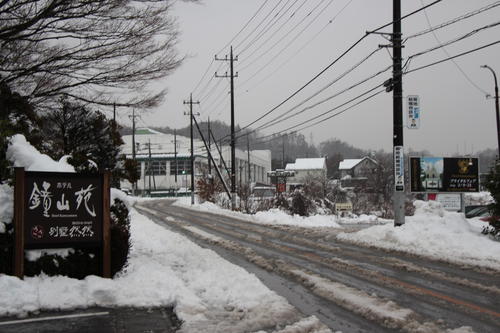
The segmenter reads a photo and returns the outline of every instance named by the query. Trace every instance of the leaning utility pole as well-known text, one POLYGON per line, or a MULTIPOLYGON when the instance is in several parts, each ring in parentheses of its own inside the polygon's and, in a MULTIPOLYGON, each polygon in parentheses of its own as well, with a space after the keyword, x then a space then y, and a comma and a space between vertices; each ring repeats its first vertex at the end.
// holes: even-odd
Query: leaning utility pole
POLYGON ((215 56, 216 61, 230 61, 230 75, 227 74, 220 76, 215 73, 215 77, 221 78, 225 78, 230 77, 231 97, 231 192, 231 196, 232 210, 235 210, 236 206, 236 174, 235 176, 236 168, 235 145, 236 145, 235 132, 234 128, 235 126, 234 101, 234 77, 238 77, 238 72, 234 76, 233 67, 233 62, 239 59, 233 57, 233 50, 231 45, 230 50, 230 56, 228 60, 227 56, 221 60, 215 56))
POLYGON ((393 145, 394 189, 393 205, 394 213, 394 226, 402 226, 405 222, 405 211, 404 207, 405 199, 404 154, 403 131, 403 101, 402 78, 402 43, 401 20, 401 0, 393 0, 393 32, 392 36, 393 56, 393 145))
POLYGON ((190 98, 189 101, 184 101, 183 104, 189 104, 190 106, 190 110, 188 114, 184 114, 190 116, 190 133, 191 141, 190 145, 191 149, 191 157, 190 161, 191 163, 191 205, 195 204, 194 203, 194 174, 195 170, 194 169, 194 154, 193 133, 193 109, 192 111, 193 104, 200 104, 199 100, 198 102, 193 102, 192 98, 192 94, 190 94, 190 98))
MULTIPOLYGON (((134 166, 136 162, 136 154, 135 135, 135 125, 136 121, 135 120, 137 116, 135 114, 135 109, 133 109, 133 114, 128 117, 132 119, 132 158, 134 162, 134 166)), ((137 184, 135 181, 132 185, 132 195, 135 196, 136 192, 136 188, 137 184)))

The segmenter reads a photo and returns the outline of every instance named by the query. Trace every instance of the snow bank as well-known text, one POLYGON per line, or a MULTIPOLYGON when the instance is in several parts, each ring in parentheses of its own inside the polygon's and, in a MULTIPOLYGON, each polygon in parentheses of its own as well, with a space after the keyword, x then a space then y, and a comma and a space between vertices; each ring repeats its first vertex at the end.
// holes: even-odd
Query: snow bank
POLYGON ((63 157, 58 161, 55 161, 47 155, 42 154, 28 142, 23 135, 18 134, 11 137, 9 146, 7 150, 6 156, 14 165, 14 167, 24 167, 26 171, 41 171, 64 172, 75 172, 74 167, 67 163, 67 156, 63 157))
POLYGON ((239 212, 234 212, 220 207, 210 202, 205 202, 201 204, 190 205, 190 201, 180 197, 174 204, 180 206, 201 211, 205 211, 245 220, 259 224, 278 225, 288 225, 304 227, 329 227, 342 228, 337 222, 336 216, 330 215, 316 215, 307 217, 303 217, 298 215, 290 215, 278 209, 272 209, 268 211, 262 211, 252 215, 246 214, 239 212))
POLYGON ((165 229, 132 210, 131 239, 132 245, 128 267, 119 276, 112 280, 90 275, 82 281, 61 276, 50 277, 43 275, 22 280, 11 276, 0 275, 0 289, 2 293, 0 300, 0 315, 10 315, 45 309, 55 310, 94 306, 134 306, 145 307, 175 305, 177 314, 185 323, 183 330, 193 332, 215 331, 215 327, 222 332, 237 332, 250 331, 281 324, 292 323, 298 319, 296 311, 281 297, 270 291, 253 275, 221 258, 211 250, 203 249, 182 236, 165 229))
POLYGON ((14 193, 12 188, 6 184, 0 184, 0 233, 5 233, 5 225, 11 223, 13 218, 13 197, 14 193))
POLYGON ((493 197, 492 197, 490 192, 484 191, 483 192, 471 193, 465 193, 464 195, 464 199, 466 206, 471 205, 487 205, 493 203, 494 201, 493 197))
POLYGON ((480 231, 484 223, 476 219, 468 221, 462 213, 447 212, 442 207, 440 203, 433 201, 426 202, 422 201, 415 201, 416 212, 414 216, 406 217, 406 223, 402 226, 396 228, 391 224, 375 226, 353 233, 342 233, 337 236, 339 239, 389 249, 393 249, 453 262, 470 264, 500 269, 500 242, 496 242, 481 234, 480 231))

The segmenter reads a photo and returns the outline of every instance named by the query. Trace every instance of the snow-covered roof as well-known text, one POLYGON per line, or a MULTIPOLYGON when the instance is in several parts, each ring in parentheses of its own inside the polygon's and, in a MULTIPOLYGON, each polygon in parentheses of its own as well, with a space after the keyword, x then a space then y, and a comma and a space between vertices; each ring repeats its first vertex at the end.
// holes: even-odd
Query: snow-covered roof
POLYGON ((372 159, 368 157, 363 157, 365 158, 357 159, 345 159, 339 163, 339 170, 349 170, 353 168, 364 160, 367 159, 368 159, 377 164, 379 164, 377 162, 372 159))
POLYGON ((296 163, 289 163, 287 164, 285 169, 288 170, 312 170, 323 169, 326 167, 326 163, 325 158, 297 158, 295 162, 296 163))

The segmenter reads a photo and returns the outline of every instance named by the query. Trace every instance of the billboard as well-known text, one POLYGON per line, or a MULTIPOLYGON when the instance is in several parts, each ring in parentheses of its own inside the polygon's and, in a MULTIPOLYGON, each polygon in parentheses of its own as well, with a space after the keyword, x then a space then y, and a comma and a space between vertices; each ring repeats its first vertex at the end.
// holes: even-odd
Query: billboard
POLYGON ((410 157, 410 184, 411 192, 478 192, 479 188, 478 159, 466 157, 456 158, 430 157, 410 157))
POLYGON ((101 175, 87 175, 71 173, 41 172, 25 172, 24 237, 26 248, 48 248, 83 245, 97 245, 102 242, 103 188, 103 181, 101 175))

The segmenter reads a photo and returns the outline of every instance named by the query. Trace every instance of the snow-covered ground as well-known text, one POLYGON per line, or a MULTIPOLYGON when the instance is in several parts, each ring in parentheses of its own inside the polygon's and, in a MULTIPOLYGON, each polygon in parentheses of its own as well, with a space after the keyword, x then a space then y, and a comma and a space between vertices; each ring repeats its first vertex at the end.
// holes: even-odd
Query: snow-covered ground
MULTIPOLYGON (((272 328, 281 333, 304 331, 322 333, 331 332, 315 317, 304 317, 283 298, 267 288, 253 275, 223 259, 213 251, 199 247, 184 236, 165 229, 131 208, 131 248, 127 267, 111 280, 91 275, 82 280, 59 276, 50 277, 45 275, 26 277, 22 280, 12 276, 0 275, 0 315, 20 315, 41 310, 57 310, 83 308, 94 306, 130 306, 141 307, 174 306, 178 317, 184 321, 181 332, 249 332, 272 328)), ((64 159, 57 162, 39 153, 25 141, 23 137, 17 135, 9 149, 9 156, 17 166, 24 166, 27 170, 60 171, 73 171, 64 159)), ((12 216, 12 189, 6 185, 0 185, 0 205, 2 222, 8 223, 12 216)), ((121 192, 113 190, 113 196, 119 196, 129 204, 130 200, 121 192)))
POLYGON ((337 237, 342 240, 373 246, 407 252, 440 260, 444 260, 457 263, 462 263, 500 269, 500 242, 495 241, 486 236, 481 234, 481 228, 487 224, 478 218, 466 219, 462 213, 446 212, 438 202, 431 201, 427 202, 421 201, 415 201, 416 210, 414 216, 406 217, 405 224, 400 227, 395 227, 391 224, 375 226, 353 233, 341 233, 337 237))
POLYGON ((238 218, 259 224, 296 226, 301 227, 321 227, 342 228, 342 224, 382 224, 392 222, 391 220, 383 219, 377 217, 373 215, 364 215, 348 217, 338 217, 334 215, 316 215, 307 217, 303 217, 298 215, 290 215, 278 209, 271 209, 268 211, 261 211, 251 215, 232 211, 221 208, 215 204, 210 202, 197 203, 193 205, 190 204, 190 198, 184 197, 176 200, 175 205, 184 207, 200 211, 210 212, 238 218))
MULTIPOLYGON (((336 236, 340 240, 371 246, 396 250, 441 260, 462 264, 468 264, 498 269, 500 270, 500 242, 494 241, 481 233, 482 227, 487 224, 478 218, 466 219, 462 213, 448 212, 443 209, 440 203, 433 201, 426 202, 420 201, 415 201, 416 211, 414 216, 406 217, 406 222, 402 227, 394 228, 392 220, 380 219, 375 216, 365 215, 340 218, 333 216, 319 215, 307 217, 291 216, 277 209, 250 215, 222 209, 214 204, 207 202, 191 206, 190 201, 185 198, 180 198, 174 204, 201 211, 207 211, 236 217, 260 224, 297 226, 304 227, 329 227, 342 230, 345 224, 363 224, 369 226, 357 232, 341 232, 336 236)), ((475 201, 484 203, 490 201, 489 193, 482 192, 473 196, 475 201)))

